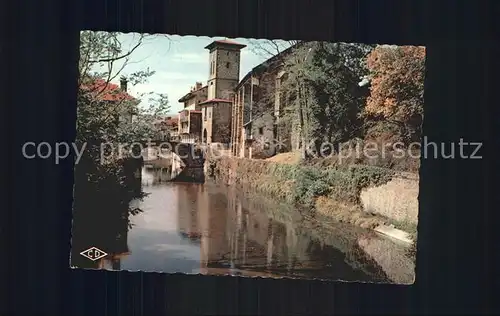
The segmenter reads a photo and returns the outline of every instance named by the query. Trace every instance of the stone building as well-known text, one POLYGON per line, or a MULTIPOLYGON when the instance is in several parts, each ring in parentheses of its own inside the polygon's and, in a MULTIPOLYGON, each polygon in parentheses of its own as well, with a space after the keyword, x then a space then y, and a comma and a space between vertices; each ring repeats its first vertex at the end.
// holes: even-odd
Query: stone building
POLYGON ((161 118, 153 122, 153 124, 158 133, 157 139, 162 140, 170 140, 174 141, 178 139, 179 133, 179 117, 176 115, 168 115, 161 118))
POLYGON ((179 112, 178 125, 178 132, 180 141, 188 143, 193 143, 201 140, 202 124, 202 102, 207 101, 208 86, 203 86, 201 82, 196 82, 195 86, 190 89, 192 90, 177 101, 184 103, 184 108, 179 112))
POLYGON ((292 147, 292 131, 280 130, 280 120, 286 102, 280 91, 280 86, 286 80, 287 75, 283 68, 283 61, 293 48, 289 48, 252 69, 236 86, 232 109, 231 149, 233 156, 255 158, 266 158, 274 155, 281 151, 290 151, 292 147))
POLYGON ((153 124, 157 133, 155 140, 170 140, 174 141, 178 139, 178 117, 169 115, 169 116, 162 117, 154 121, 153 124))
POLYGON ((231 110, 234 91, 239 82, 240 62, 241 49, 247 46, 228 40, 216 40, 205 47, 209 52, 209 64, 208 93, 207 100, 199 104, 203 107, 202 113, 203 123, 202 141, 206 144, 218 143, 226 145, 230 143, 231 138, 231 110))
POLYGON ((166 130, 166 135, 168 139, 172 141, 176 141, 179 139, 178 126, 178 120, 179 120, 178 116, 167 116, 165 120, 166 130))
POLYGON ((227 146, 231 145, 230 149, 233 155, 243 157, 266 158, 272 156, 281 151, 289 151, 293 149, 293 131, 280 128, 280 119, 282 115, 282 110, 286 105, 283 97, 279 92, 280 85, 286 79, 287 75, 283 69, 284 58, 291 52, 292 48, 286 50, 255 67, 240 81, 239 79, 241 50, 247 46, 226 39, 214 41, 205 47, 209 52, 209 71, 207 85, 203 87, 199 82, 191 91, 178 101, 184 103, 184 107, 179 116, 179 133, 182 142, 196 142, 199 138, 203 144, 221 144, 227 146), (201 127, 200 132, 192 126, 194 121, 195 126, 200 113, 201 127))

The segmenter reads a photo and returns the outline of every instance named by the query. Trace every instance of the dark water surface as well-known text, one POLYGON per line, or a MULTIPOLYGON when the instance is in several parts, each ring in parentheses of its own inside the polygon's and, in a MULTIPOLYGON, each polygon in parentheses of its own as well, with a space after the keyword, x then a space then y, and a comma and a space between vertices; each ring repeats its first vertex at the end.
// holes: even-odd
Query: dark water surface
MULTIPOLYGON (((105 225, 96 223, 93 229, 101 239, 91 238, 92 231, 74 230, 74 238, 80 249, 74 249, 72 256, 72 265, 76 267, 121 270, 175 273, 227 274, 231 275, 276 277, 313 278, 352 281, 411 283, 413 278, 413 266, 411 260, 405 257, 405 249, 369 231, 337 223, 328 223, 325 219, 304 217, 296 210, 258 195, 239 191, 230 187, 213 183, 193 184, 164 182, 166 170, 142 169, 142 187, 149 195, 141 201, 133 201, 132 205, 141 209, 141 213, 130 216, 131 228, 127 228, 127 222, 118 218, 113 224, 109 219, 105 225), (109 253, 104 259, 93 262, 77 254, 92 245, 109 253)), ((83 222, 81 216, 74 221, 83 222)))

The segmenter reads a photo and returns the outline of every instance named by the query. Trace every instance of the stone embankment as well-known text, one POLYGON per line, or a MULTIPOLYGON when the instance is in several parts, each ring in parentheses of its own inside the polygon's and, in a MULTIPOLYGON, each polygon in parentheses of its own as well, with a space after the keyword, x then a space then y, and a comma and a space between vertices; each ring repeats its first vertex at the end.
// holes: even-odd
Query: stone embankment
POLYGON ((411 235, 415 235, 418 218, 418 175, 402 173, 396 173, 390 170, 371 166, 355 165, 321 170, 315 167, 278 163, 267 160, 262 160, 239 158, 228 156, 213 158, 208 157, 205 167, 206 174, 214 177, 226 184, 250 188, 254 190, 274 197, 288 203, 298 204, 335 220, 371 229, 405 243, 412 243, 411 235))
POLYGON ((405 173, 399 173, 394 175, 390 181, 385 184, 375 187, 369 187, 362 190, 360 195, 360 199, 364 210, 369 212, 377 213, 400 222, 407 222, 416 224, 418 220, 418 202, 419 182, 418 175, 405 173))

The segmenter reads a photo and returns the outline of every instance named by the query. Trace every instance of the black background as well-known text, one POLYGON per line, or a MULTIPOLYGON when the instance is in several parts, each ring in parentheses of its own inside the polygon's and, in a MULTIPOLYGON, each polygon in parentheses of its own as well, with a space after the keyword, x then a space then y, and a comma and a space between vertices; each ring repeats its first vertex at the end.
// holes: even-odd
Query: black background
POLYGON ((498 164, 495 154, 498 147, 498 107, 499 45, 498 22, 500 2, 461 1, 291 0, 214 0, 196 1, 80 0, 8 1, 0 11, 0 57, 2 150, 0 244, 0 315, 89 315, 244 314, 308 314, 359 313, 404 314, 449 312, 453 313, 492 313, 498 276, 496 258, 495 218, 498 196, 494 186, 498 176, 498 164), (187 35, 319 40, 374 43, 426 45, 427 52, 424 135, 434 142, 466 140, 483 142, 482 160, 425 160, 421 163, 419 229, 416 284, 404 286, 312 281, 177 275, 146 273, 69 270, 73 173, 72 161, 68 159, 58 165, 49 160, 24 160, 21 153, 21 145, 27 141, 42 142, 73 141, 75 137, 78 45, 80 29, 187 35))

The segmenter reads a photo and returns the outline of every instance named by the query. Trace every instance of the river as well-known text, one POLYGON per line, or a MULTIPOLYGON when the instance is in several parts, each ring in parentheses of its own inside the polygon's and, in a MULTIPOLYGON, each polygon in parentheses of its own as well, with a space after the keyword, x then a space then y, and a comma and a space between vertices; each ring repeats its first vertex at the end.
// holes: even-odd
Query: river
MULTIPOLYGON (((197 184, 166 182, 165 170, 143 168, 141 178, 143 191, 149 194, 142 200, 131 201, 132 205, 142 211, 131 216, 129 225, 116 223, 121 230, 111 242, 89 237, 91 233, 73 232, 79 245, 94 246, 108 252, 108 256, 96 262, 84 261, 81 257, 72 259, 72 266, 85 268, 174 273, 185 273, 271 277, 284 277, 331 280, 401 283, 413 283, 413 261, 406 257, 404 247, 370 231, 351 226, 331 222, 323 218, 309 218, 292 207, 278 203, 255 193, 244 192, 228 186, 210 182, 197 184)), ((104 226, 93 230, 107 231, 104 226)))

